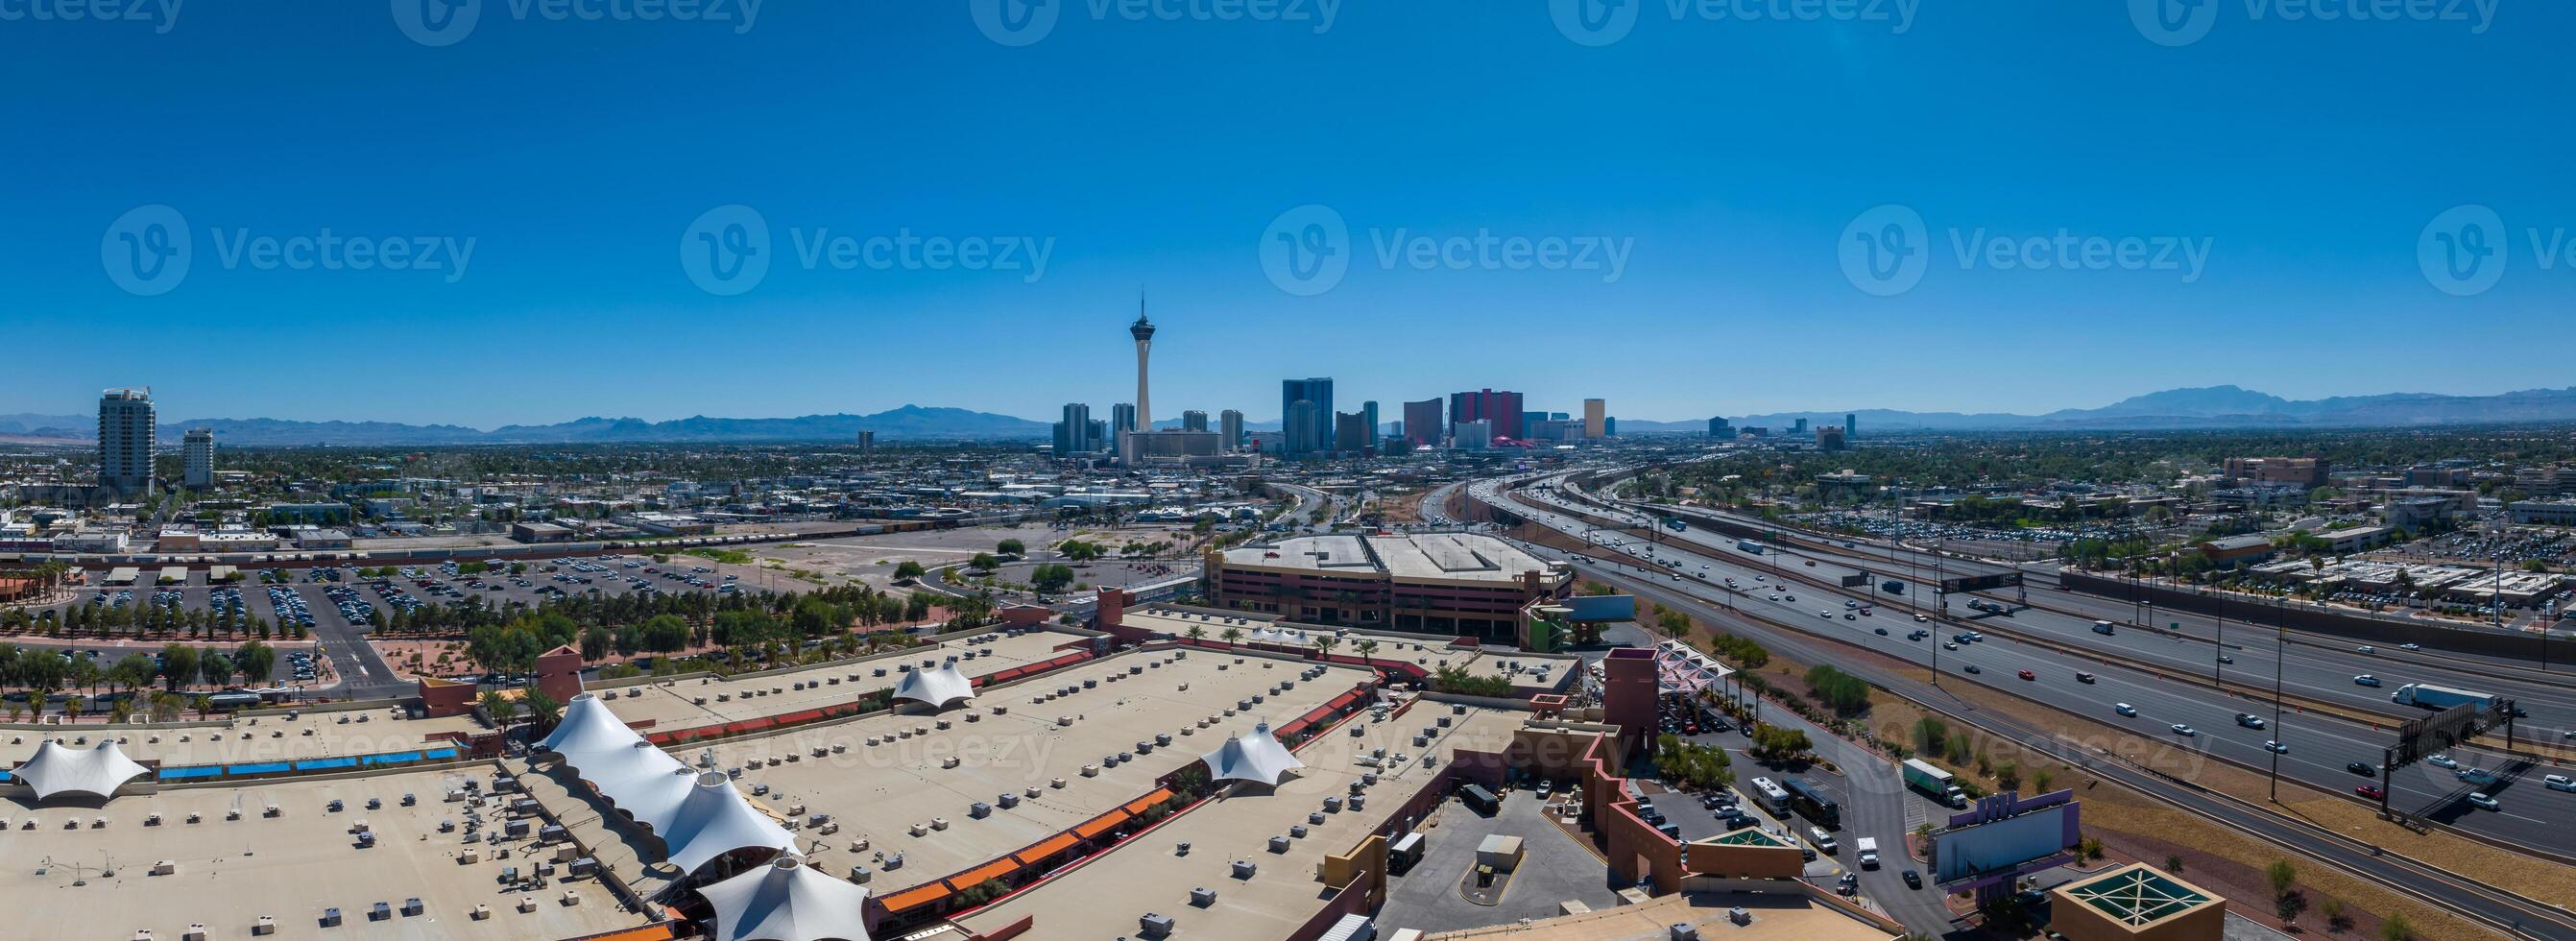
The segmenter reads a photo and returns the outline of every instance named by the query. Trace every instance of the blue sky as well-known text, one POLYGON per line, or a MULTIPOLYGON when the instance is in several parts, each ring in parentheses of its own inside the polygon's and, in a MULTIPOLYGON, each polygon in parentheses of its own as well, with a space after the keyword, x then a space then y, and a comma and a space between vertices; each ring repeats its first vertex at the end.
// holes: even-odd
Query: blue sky
POLYGON ((581 0, 587 19, 538 0, 481 0, 469 20, 420 20, 420 0, 136 5, 137 22, 63 21, 66 0, 1 2, 0 324, 22 347, 0 374, 0 410, 80 414, 105 385, 152 384, 166 415, 504 424, 598 416, 773 416, 934 403, 1044 418, 1069 399, 1105 408, 1133 391, 1124 327, 1144 286, 1156 316, 1156 411, 1234 408, 1273 418, 1280 377, 1330 375, 1348 404, 1509 387, 1556 411, 1602 395, 1617 416, 1672 420, 1797 408, 2049 411, 2175 386, 2235 383, 2296 398, 2395 391, 2475 393, 2572 384, 2562 353, 2576 282, 2566 58, 2576 16, 2565 3, 2440 0, 2433 19, 2367 19, 2385 0, 2217 0, 2175 13, 2184 33, 2138 25, 2127 2, 1826 3, 1756 0, 1676 7, 1677 0, 1414 0, 1377 3, 1053 0, 1030 20, 1016 0, 781 2, 716 4, 730 21, 637 17, 653 0, 581 0), (757 229, 769 241, 761 274, 712 261, 757 229), (1847 262, 1871 245, 1912 249, 1915 268, 1847 262), (2461 268, 2456 251, 2484 246, 2503 267, 2461 268), (408 253, 388 271, 377 242, 408 253))

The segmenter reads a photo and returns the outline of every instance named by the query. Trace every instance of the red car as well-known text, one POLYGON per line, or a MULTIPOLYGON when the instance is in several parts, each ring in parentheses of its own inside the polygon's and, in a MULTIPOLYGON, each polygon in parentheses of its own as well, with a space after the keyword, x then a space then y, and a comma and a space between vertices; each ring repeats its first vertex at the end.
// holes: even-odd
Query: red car
POLYGON ((2365 798, 2376 800, 2384 796, 2381 788, 2375 785, 2363 784, 2355 787, 2355 793, 2365 798))
POLYGON ((2019 678, 2026 681, 2035 680, 2035 675, 2033 671, 2028 669, 2023 669, 2018 672, 2019 678))

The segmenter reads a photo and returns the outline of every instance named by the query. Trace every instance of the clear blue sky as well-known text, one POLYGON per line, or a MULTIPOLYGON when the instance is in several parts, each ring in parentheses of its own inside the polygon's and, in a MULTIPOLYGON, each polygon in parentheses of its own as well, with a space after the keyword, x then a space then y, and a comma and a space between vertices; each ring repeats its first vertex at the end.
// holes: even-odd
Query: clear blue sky
POLYGON ((1208 19, 1218 0, 1164 0, 1137 17, 1104 0, 1054 0, 1052 26, 978 28, 975 0, 762 3, 752 24, 626 19, 638 0, 581 0, 607 21, 548 18, 545 0, 482 0, 471 28, 411 38, 382 0, 282 4, 191 1, 166 23, 0 19, 0 326, 18 344, 0 376, 0 410, 84 414, 100 386, 152 384, 167 415, 502 424, 610 416, 776 416, 933 403, 1045 418, 1068 399, 1105 409, 1133 392, 1124 325, 1146 285, 1159 326, 1155 405, 1276 416, 1279 378, 1330 374, 1346 408, 1494 386, 1558 411, 1602 395, 1616 416, 1672 420, 1802 407, 2047 411, 2173 386, 2236 383, 2296 398, 2391 391, 2478 393, 2575 382, 2564 364, 2576 263, 2538 258, 2530 238, 2576 227, 2576 136, 2567 117, 2569 4, 2508 0, 2463 22, 2292 20, 2283 0, 2208 0, 2205 36, 2141 29, 2125 3, 2025 0, 1921 5, 1906 22, 1768 19, 1789 0, 1737 3, 1753 20, 1631 0, 1634 17, 1538 0, 1338 3, 1298 0, 1302 22, 1208 19), (1959 240, 2059 233, 2160 245, 2205 246, 2193 269, 2026 271, 1959 259, 1959 240), (319 270, 260 264, 238 235, 281 243, 327 230, 348 237, 474 241, 464 270, 319 270), (795 245, 816 231, 1047 245, 1043 273, 950 263, 805 264, 795 245), (680 246, 710 208, 749 205, 771 238, 768 272, 731 297, 693 283, 680 246), (1347 229, 1346 272, 1309 297, 1282 289, 1261 252, 1276 218, 1308 203, 1329 206, 1347 229), (1375 242, 1484 233, 1603 262, 1586 244, 1623 246, 1623 268, 1382 263, 1375 242), (2506 274, 2449 294, 2418 263, 2435 216, 2467 203, 2496 210, 2506 274), (1844 248, 1880 233, 1887 203, 1920 217, 1921 274, 1881 297, 1845 275, 1844 248), (172 207, 190 247, 185 278, 129 292, 152 213, 172 207))

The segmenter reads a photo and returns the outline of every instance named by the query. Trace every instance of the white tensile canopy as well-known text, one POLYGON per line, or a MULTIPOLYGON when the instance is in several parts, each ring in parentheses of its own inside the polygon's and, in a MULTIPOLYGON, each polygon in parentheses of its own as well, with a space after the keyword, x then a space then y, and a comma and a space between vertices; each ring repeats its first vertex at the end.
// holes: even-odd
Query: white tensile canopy
POLYGON ((38 803, 60 794, 84 794, 106 799, 131 778, 148 773, 149 769, 125 756, 117 742, 111 738, 90 749, 73 749, 49 740, 43 743, 31 759, 11 772, 13 779, 23 782, 33 789, 38 803))
POLYGON ((1251 636, 1253 641, 1303 645, 1307 640, 1306 632, 1278 628, 1257 629, 1251 636))
POLYGON ((791 856, 781 856, 768 864, 698 890, 714 910, 716 926, 712 941, 870 941, 862 912, 870 890, 823 873, 791 856))
POLYGON ((723 773, 693 774, 684 763, 646 741, 590 693, 574 697, 557 727, 540 748, 556 753, 602 797, 663 840, 668 860, 685 871, 694 871, 707 862, 735 849, 767 847, 793 851, 793 838, 782 826, 753 808, 723 773))
POLYGON ((724 774, 710 771, 697 776, 693 790, 673 814, 669 828, 655 831, 665 843, 669 861, 685 872, 693 872, 710 861, 737 849, 765 847, 785 852, 795 851, 794 838, 780 824, 752 807, 724 774))
POLYGON ((958 671, 956 658, 948 658, 938 670, 915 670, 905 674, 892 694, 893 700, 919 702, 937 709, 974 696, 972 681, 958 671))
POLYGON ((1306 767, 1274 735, 1266 722, 1261 722, 1250 735, 1231 737, 1215 751, 1203 756, 1202 760, 1209 768, 1212 781, 1240 780, 1253 781, 1268 786, 1276 786, 1287 772, 1306 767))

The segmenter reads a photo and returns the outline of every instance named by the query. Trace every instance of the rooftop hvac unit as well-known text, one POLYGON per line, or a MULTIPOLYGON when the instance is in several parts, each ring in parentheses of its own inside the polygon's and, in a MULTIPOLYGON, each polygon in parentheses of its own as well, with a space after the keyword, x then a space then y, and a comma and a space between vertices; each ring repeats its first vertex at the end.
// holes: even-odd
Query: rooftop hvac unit
POLYGON ((1289 838, 1285 836, 1271 836, 1268 842, 1268 850, 1275 854, 1284 854, 1289 851, 1291 843, 1289 838))
POLYGON ((262 915, 256 919, 251 931, 253 936, 269 936, 276 934, 277 926, 274 916, 262 915))
POLYGON ((1231 865, 1231 873, 1234 878, 1241 879, 1251 879, 1257 871, 1257 867, 1253 862, 1246 860, 1236 860, 1231 865))
POLYGON ((319 919, 320 927, 338 927, 342 922, 342 912, 338 907, 325 908, 319 919))
POLYGON ((1174 929, 1174 921, 1168 916, 1149 912, 1140 917, 1140 934, 1147 938, 1161 938, 1169 936, 1174 929))
POLYGON ((1193 906, 1203 908, 1213 905, 1216 898, 1215 890, 1205 887, 1194 887, 1190 892, 1190 902, 1193 906))
POLYGON ((418 916, 424 912, 423 901, 417 897, 411 897, 406 899, 400 910, 401 914, 406 917, 418 916))

